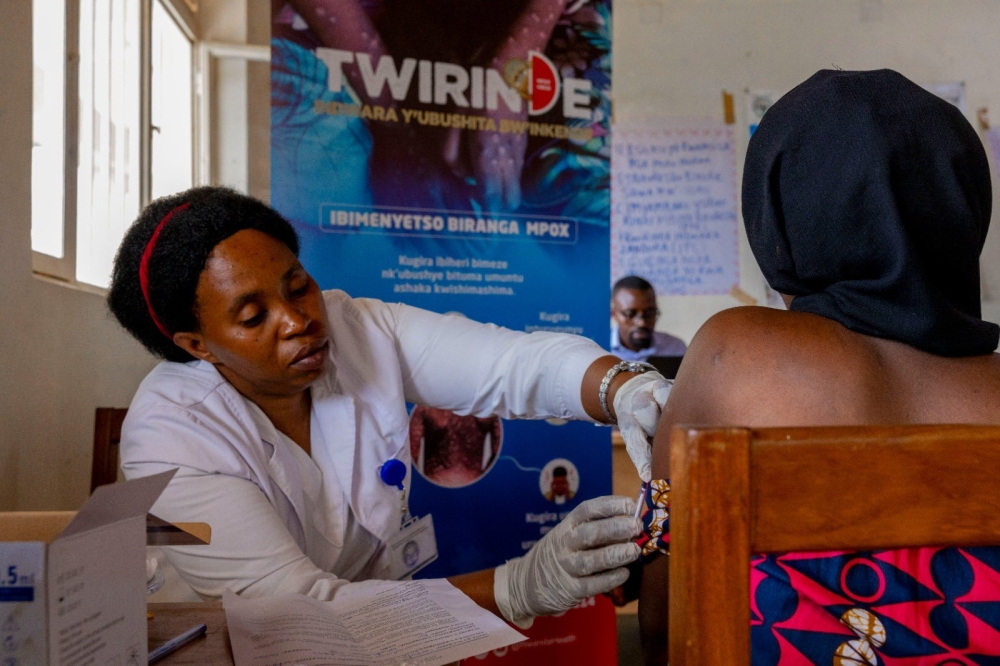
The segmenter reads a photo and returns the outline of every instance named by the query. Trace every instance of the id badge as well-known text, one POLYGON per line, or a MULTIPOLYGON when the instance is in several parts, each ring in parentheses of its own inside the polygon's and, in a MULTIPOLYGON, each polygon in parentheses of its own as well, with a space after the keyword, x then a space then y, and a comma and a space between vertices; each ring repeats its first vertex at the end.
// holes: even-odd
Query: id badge
POLYGON ((432 517, 429 513, 421 518, 412 520, 401 527, 400 531, 387 542, 388 564, 389 579, 401 580, 410 576, 437 559, 438 554, 432 517))

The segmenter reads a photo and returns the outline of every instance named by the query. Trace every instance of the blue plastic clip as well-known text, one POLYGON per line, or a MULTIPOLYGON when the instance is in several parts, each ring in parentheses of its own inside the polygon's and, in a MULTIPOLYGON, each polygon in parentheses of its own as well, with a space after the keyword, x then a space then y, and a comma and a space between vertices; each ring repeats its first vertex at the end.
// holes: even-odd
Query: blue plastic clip
POLYGON ((400 491, 404 489, 403 482, 407 474, 406 466, 402 461, 395 459, 390 459, 383 464, 379 469, 379 474, 382 481, 388 485, 397 487, 400 491))

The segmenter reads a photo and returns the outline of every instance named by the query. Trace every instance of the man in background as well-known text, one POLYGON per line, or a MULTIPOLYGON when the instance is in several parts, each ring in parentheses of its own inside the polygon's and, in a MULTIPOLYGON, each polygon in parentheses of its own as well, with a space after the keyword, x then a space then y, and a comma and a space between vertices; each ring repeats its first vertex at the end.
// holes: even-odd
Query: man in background
POLYGON ((624 360, 644 360, 651 356, 683 356, 686 350, 686 344, 674 336, 654 330, 659 313, 654 289, 649 282, 639 276, 626 276, 617 281, 613 287, 611 303, 611 313, 614 323, 612 327, 610 352, 624 360))

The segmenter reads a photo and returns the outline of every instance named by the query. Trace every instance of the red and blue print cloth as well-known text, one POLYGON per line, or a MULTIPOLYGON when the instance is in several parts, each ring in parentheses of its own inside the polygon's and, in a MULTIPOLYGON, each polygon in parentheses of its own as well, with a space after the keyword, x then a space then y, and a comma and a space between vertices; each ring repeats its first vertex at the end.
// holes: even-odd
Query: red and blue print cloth
MULTIPOLYGON (((1000 666, 1000 547, 978 548, 922 548, 859 552, 804 552, 750 557, 750 613, 752 666, 1000 666)), ((643 519, 645 531, 639 541, 645 555, 669 549, 669 483, 655 480, 646 487, 643 519)))

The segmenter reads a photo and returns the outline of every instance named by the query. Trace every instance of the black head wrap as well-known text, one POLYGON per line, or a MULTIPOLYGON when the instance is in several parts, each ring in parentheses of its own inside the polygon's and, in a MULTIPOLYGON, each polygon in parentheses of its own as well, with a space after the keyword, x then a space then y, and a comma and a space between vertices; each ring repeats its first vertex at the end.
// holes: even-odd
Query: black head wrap
POLYGON ((981 319, 979 258, 987 232, 993 203, 989 168, 982 142, 959 110, 894 71, 863 72, 820 71, 776 102, 766 113, 748 146, 742 192, 743 212, 749 243, 766 279, 774 290, 795 297, 790 309, 825 316, 861 334, 896 340, 935 354, 954 357, 986 354, 997 348, 1000 327, 981 319))

